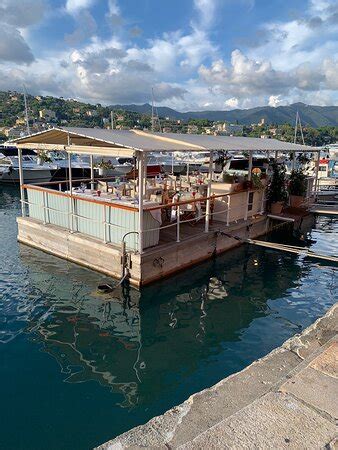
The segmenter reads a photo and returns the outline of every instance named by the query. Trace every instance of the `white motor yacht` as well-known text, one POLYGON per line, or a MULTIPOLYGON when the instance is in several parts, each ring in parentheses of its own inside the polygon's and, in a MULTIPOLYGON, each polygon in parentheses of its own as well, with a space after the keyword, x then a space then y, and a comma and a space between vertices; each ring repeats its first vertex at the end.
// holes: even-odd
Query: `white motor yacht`
POLYGON ((175 174, 180 174, 184 172, 186 168, 186 164, 182 161, 178 160, 174 151, 170 154, 163 152, 154 152, 149 154, 147 158, 147 167, 157 166, 161 166, 164 173, 170 174, 174 173, 175 174))
MULTIPOLYGON (((56 169, 56 166, 52 164, 38 164, 36 155, 23 155, 22 159, 23 161, 23 172, 24 182, 28 183, 49 182, 52 178, 53 174, 56 169)), ((6 155, 0 160, 0 183, 19 183, 20 179, 19 172, 19 165, 18 156, 6 155)))

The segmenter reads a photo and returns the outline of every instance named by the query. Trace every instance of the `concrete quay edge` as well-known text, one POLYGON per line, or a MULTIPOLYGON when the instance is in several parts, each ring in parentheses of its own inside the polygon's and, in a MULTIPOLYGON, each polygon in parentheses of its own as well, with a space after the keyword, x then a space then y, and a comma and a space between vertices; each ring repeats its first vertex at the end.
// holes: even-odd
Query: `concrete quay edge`
POLYGON ((338 393, 338 302, 320 318, 300 334, 294 336, 264 357, 255 361, 240 372, 233 374, 211 387, 192 395, 183 403, 152 419, 144 425, 136 427, 97 447, 98 450, 112 450, 146 448, 158 449, 179 448, 183 449, 226 448, 236 449, 243 448, 253 449, 262 448, 303 449, 316 448, 337 449, 338 393))

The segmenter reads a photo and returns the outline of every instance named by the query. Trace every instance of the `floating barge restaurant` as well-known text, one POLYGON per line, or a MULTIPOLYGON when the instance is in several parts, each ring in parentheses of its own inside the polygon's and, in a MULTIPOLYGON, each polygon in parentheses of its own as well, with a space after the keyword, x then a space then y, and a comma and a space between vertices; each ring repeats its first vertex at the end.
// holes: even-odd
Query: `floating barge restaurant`
MULTIPOLYGON (((151 133, 135 130, 125 131, 78 128, 55 128, 15 140, 19 155, 22 216, 18 218, 18 241, 119 279, 127 273, 133 285, 139 286, 147 284, 189 267, 239 244, 239 240, 232 237, 254 238, 267 233, 271 219, 290 220, 286 215, 278 217, 269 215, 266 211, 265 193, 267 180, 264 170, 261 166, 262 179, 259 187, 253 185, 251 179, 255 166, 253 153, 265 154, 270 160, 283 154, 301 152, 316 152, 313 148, 270 139, 161 133, 151 133), (22 168, 22 148, 40 150, 55 150, 67 152, 69 165, 68 180, 39 184, 25 184, 22 168), (147 177, 147 157, 155 152, 188 152, 210 152, 209 172, 205 174, 188 174, 180 177, 166 176, 147 177), (218 151, 249 153, 246 183, 227 182, 213 171, 213 155, 218 151), (94 160, 98 158, 120 157, 134 158, 134 171, 124 180, 115 178, 99 179, 94 177, 94 160), (91 165, 91 178, 84 180, 72 180, 71 165, 73 154, 90 155, 91 165)), ((311 199, 317 187, 319 176, 309 177, 307 199, 311 199)))

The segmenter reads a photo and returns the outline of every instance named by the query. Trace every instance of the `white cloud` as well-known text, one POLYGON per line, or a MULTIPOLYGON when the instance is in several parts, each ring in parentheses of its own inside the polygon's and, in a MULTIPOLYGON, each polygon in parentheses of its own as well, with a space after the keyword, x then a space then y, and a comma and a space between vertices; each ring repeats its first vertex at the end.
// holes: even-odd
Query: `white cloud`
POLYGON ((84 41, 90 37, 94 35, 97 30, 97 26, 96 22, 92 16, 89 11, 85 10, 78 16, 76 21, 77 25, 73 32, 65 35, 65 40, 69 45, 74 46, 84 41))
POLYGON ((276 106, 287 99, 292 100, 292 96, 299 98, 301 92, 304 97, 312 98, 308 93, 325 90, 336 90, 338 86, 337 76, 338 60, 332 58, 328 58, 316 65, 305 63, 284 71, 274 69, 270 61, 257 61, 249 58, 236 49, 231 56, 231 62, 228 66, 223 60, 217 60, 208 67, 201 65, 199 69, 201 80, 210 88, 214 95, 220 95, 226 98, 232 95, 230 99, 224 101, 231 101, 234 97, 237 101, 236 106, 250 103, 249 99, 257 104, 258 99, 272 106, 276 106))
POLYGON ((43 17, 46 11, 47 4, 45 0, 1 0, 0 5, 0 21, 9 25, 12 25, 16 27, 23 28, 38 23, 43 17))
POLYGON ((5 24, 1 24, 0 54, 0 62, 4 62, 25 63, 29 64, 35 59, 30 48, 24 39, 22 35, 19 30, 12 26, 5 24))
POLYGON ((0 63, 11 62, 29 64, 34 61, 34 56, 32 51, 25 38, 27 34, 28 27, 35 25, 43 18, 46 8, 46 0, 2 0, 0 6, 0 26, 1 30, 0 49, 0 63))
POLYGON ((328 58, 324 60, 323 66, 326 83, 325 83, 327 88, 329 89, 336 90, 338 89, 338 59, 335 60, 328 58))
POLYGON ((200 75, 204 82, 218 88, 225 93, 233 93, 241 97, 251 95, 266 93, 274 93, 275 89, 284 90, 294 82, 294 77, 289 73, 274 70, 269 61, 255 61, 246 57, 240 50, 234 50, 231 55, 231 65, 227 67, 223 60, 218 60, 213 63, 210 68, 202 65, 199 70, 200 75))
MULTIPOLYGON (((30 30, 43 17, 47 0, 0 0, 0 21, 3 33, 0 43, 0 89, 17 88, 24 82, 32 93, 68 96, 101 103, 142 103, 150 100, 151 88, 155 87, 156 101, 181 110, 246 108, 264 104, 273 106, 300 101, 322 104, 327 104, 338 101, 338 51, 335 38, 338 34, 338 24, 332 2, 322 0, 312 1, 301 17, 284 22, 275 21, 263 25, 256 39, 252 39, 248 46, 225 55, 213 40, 219 18, 217 14, 222 6, 221 0, 194 0, 189 29, 168 32, 135 42, 125 28, 118 0, 105 0, 106 16, 101 18, 111 25, 109 37, 101 38, 101 31, 90 12, 90 8, 97 4, 97 0, 65 0, 61 13, 72 15, 75 28, 65 36, 66 43, 73 48, 61 51, 50 48, 35 59, 29 44, 30 30), (29 63, 29 70, 23 70, 17 63, 29 63)), ((250 8, 255 4, 252 0, 240 0, 240 7, 250 8)))
POLYGON ((92 6, 96 0, 67 0, 66 3, 65 7, 66 11, 70 14, 75 14, 84 9, 86 9, 92 6))
POLYGON ((198 14, 198 24, 194 25, 194 22, 192 22, 194 29, 208 28, 212 23, 213 22, 216 9, 216 4, 215 0, 194 0, 194 6, 198 14))
POLYGON ((238 108, 239 104, 239 100, 237 98, 233 97, 228 99, 224 102, 224 103, 227 109, 228 108, 233 109, 238 108))
POLYGON ((276 107, 282 104, 281 96, 279 95, 271 95, 269 98, 268 102, 268 106, 275 107, 276 107))
POLYGON ((119 16, 120 14, 120 10, 119 6, 117 2, 117 0, 108 0, 108 4, 109 14, 111 15, 115 15, 119 16))

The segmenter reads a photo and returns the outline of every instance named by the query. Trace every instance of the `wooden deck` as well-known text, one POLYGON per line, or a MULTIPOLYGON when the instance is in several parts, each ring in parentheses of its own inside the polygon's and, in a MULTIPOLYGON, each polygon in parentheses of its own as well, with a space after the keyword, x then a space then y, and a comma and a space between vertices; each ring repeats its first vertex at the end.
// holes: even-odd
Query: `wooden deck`
MULTIPOLYGON (((202 220, 197 223, 192 222, 188 223, 180 223, 180 242, 177 242, 177 231, 176 224, 169 228, 165 228, 160 230, 159 241, 159 245, 145 249, 144 254, 151 253, 155 250, 157 252, 160 247, 165 246, 163 247, 174 246, 184 241, 194 240, 198 237, 203 237, 206 235, 205 230, 205 224, 203 220, 202 220)), ((230 230, 238 227, 238 225, 244 224, 244 220, 238 221, 233 223, 227 227, 225 222, 221 221, 215 221, 215 220, 210 223, 209 228, 209 232, 221 230, 230 230)))

